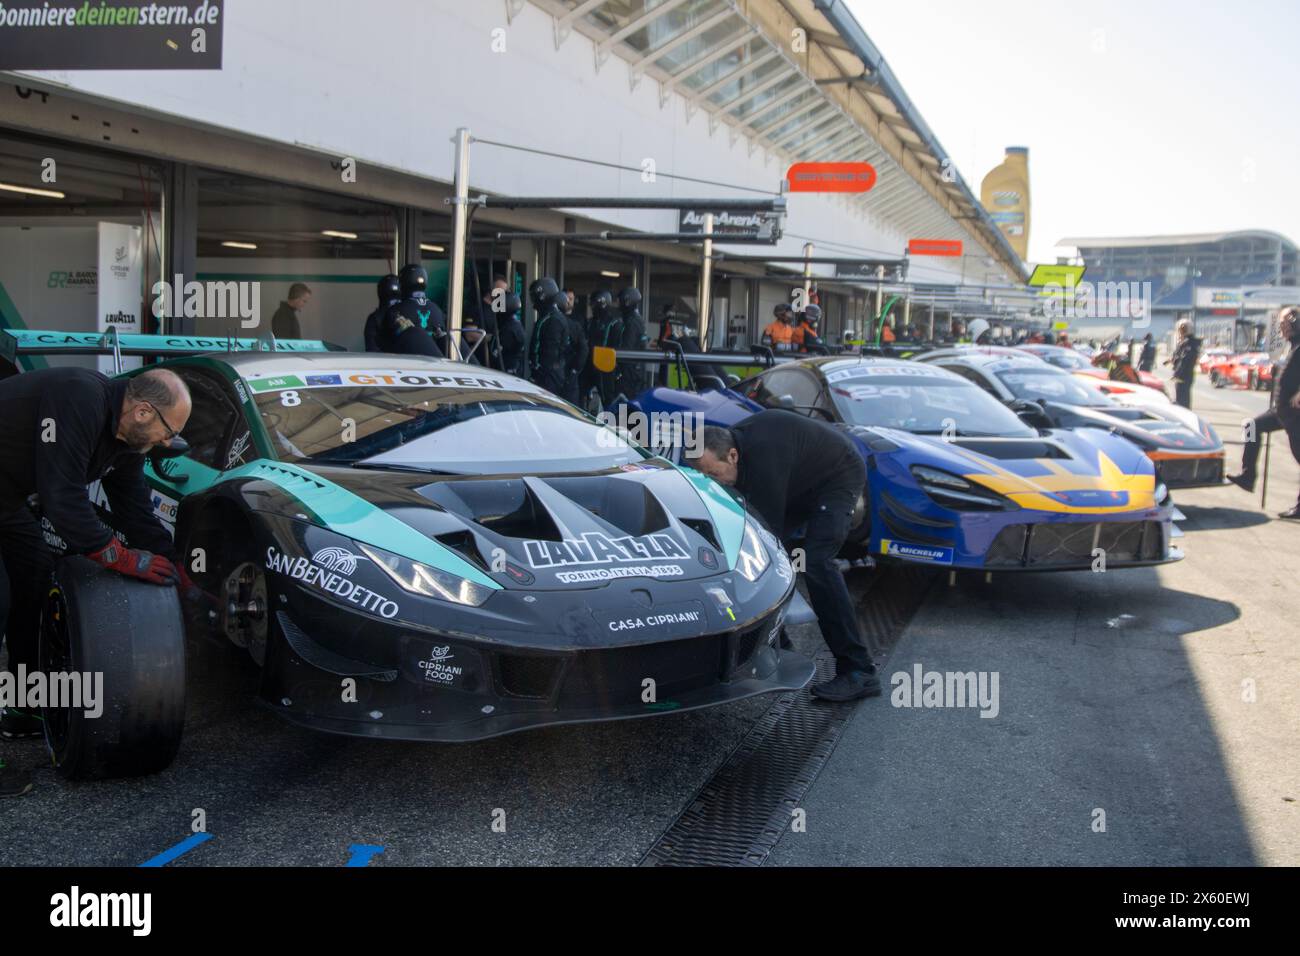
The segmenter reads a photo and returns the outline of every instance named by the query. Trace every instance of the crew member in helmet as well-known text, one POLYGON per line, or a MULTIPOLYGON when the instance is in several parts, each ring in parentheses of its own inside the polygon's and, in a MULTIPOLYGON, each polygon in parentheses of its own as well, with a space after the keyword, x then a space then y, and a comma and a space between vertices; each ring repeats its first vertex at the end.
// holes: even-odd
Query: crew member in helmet
POLYGON ((379 339, 381 322, 391 307, 397 304, 401 298, 399 279, 396 274, 387 274, 377 284, 378 307, 367 316, 364 332, 365 352, 380 352, 386 350, 381 347, 379 339))
MULTIPOLYGON (((625 350, 646 350, 649 344, 645 323, 640 310, 642 299, 641 293, 634 287, 627 287, 620 291, 617 296, 622 326, 621 348, 625 350)), ((644 389, 644 377, 641 367, 635 363, 619 363, 618 372, 618 388, 625 396, 632 397, 644 389)))
POLYGON ((761 342, 776 351, 788 352, 794 349, 793 309, 788 303, 778 303, 774 308, 774 320, 763 330, 761 342))
POLYGON ((418 269, 422 285, 427 280, 421 267, 406 266, 399 272, 399 293, 402 297, 388 308, 377 322, 375 340, 377 351, 398 354, 422 355, 439 358, 444 357, 444 353, 421 323, 420 315, 431 305, 420 290, 418 299, 414 294, 407 296, 408 289, 416 292, 415 281, 407 270, 418 269))
POLYGON ((967 330, 968 337, 971 343, 977 345, 987 345, 991 344, 991 328, 989 323, 982 318, 978 318, 969 323, 967 330))
POLYGON ((518 294, 512 291, 506 291, 503 300, 503 310, 497 317, 498 339, 504 371, 508 374, 526 378, 527 372, 525 358, 527 339, 519 314, 522 308, 522 302, 518 294))
MULTIPOLYGON (((607 290, 601 290, 592 294, 589 299, 591 318, 590 344, 592 348, 600 347, 618 350, 622 347, 623 321, 621 313, 614 308, 614 296, 607 290)), ((617 368, 612 372, 594 371, 594 384, 599 393, 602 406, 610 404, 618 395, 618 372, 617 368)))
MULTIPOLYGON (((428 280, 426 269, 417 264, 407 264, 398 272, 402 300, 390 310, 390 316, 395 315, 426 331, 437 348, 439 357, 447 354, 447 324, 445 315, 436 304, 427 298, 426 292, 428 280)), ((391 324, 395 328, 402 324, 395 319, 391 324)))
POLYGON ((534 383, 560 397, 564 395, 569 345, 569 327, 561 306, 566 299, 553 278, 545 277, 535 280, 529 287, 530 300, 537 314, 528 351, 530 376, 534 383))
POLYGON ((799 323, 792 331, 792 341, 796 349, 802 352, 825 351, 824 343, 819 335, 819 327, 821 319, 821 307, 816 304, 809 304, 801 315, 799 323))

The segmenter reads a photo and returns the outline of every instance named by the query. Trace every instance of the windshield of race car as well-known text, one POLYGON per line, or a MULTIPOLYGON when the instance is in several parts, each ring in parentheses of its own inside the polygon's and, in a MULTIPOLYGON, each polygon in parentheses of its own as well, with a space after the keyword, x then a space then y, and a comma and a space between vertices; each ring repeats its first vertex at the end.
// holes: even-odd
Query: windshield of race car
POLYGON ((483 373, 452 376, 394 370, 390 372, 367 369, 363 372, 346 371, 247 378, 266 431, 281 460, 314 464, 366 464, 374 467, 415 468, 454 474, 548 473, 599 470, 643 461, 651 454, 546 392, 483 373))
POLYGON ((998 378, 1013 394, 1016 398, 1033 401, 1055 401, 1063 404, 1085 406, 1100 406, 1112 404, 1108 398, 1078 381, 1073 375, 1051 368, 1020 364, 1013 368, 994 371, 998 378))
POLYGON ((921 434, 955 433, 962 436, 1026 437, 1035 434, 1015 414, 972 383, 938 369, 922 366, 913 369, 889 368, 875 369, 866 366, 833 373, 827 376, 831 396, 843 419, 850 424, 894 428, 921 434))
POLYGON ((1031 352, 1056 367, 1068 370, 1081 370, 1093 368, 1091 363, 1086 357, 1068 349, 1051 349, 1031 352))

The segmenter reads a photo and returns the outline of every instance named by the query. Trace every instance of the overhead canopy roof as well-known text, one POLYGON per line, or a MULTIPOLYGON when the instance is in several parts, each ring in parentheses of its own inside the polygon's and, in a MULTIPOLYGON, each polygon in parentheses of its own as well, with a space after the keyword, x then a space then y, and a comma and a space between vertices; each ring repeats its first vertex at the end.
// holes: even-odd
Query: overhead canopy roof
MULTIPOLYGON (((878 177, 873 190, 853 199, 866 214, 910 237, 974 241, 1016 279, 1025 278, 1025 267, 950 161, 879 52, 841 0, 752 0, 742 5, 732 0, 531 0, 553 16, 557 48, 575 30, 594 41, 598 68, 613 55, 625 60, 633 88, 647 77, 658 82, 661 105, 675 92, 685 99, 688 116, 702 110, 708 113, 711 131, 726 125, 734 143, 740 137, 791 162, 862 161, 873 163, 878 177), (791 41, 797 30, 803 30, 807 45, 796 54, 791 41)), ((525 1, 511 0, 517 10, 525 1)))
POLYGON ((1177 235, 1097 238, 1081 237, 1066 237, 1057 243, 1057 247, 1094 248, 1132 248, 1201 245, 1236 239, 1257 239, 1280 243, 1285 247, 1294 249, 1296 244, 1281 234, 1265 230, 1246 230, 1209 233, 1177 235))

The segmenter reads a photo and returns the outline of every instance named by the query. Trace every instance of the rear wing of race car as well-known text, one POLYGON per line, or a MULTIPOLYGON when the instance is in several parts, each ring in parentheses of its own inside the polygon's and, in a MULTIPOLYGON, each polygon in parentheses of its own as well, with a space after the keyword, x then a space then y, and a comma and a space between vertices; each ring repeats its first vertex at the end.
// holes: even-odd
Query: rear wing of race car
POLYGON ((314 352, 343 351, 342 347, 322 340, 288 339, 277 340, 270 333, 258 338, 244 338, 190 335, 120 334, 112 326, 106 332, 73 332, 69 331, 0 329, 0 357, 16 367, 18 358, 25 355, 113 356, 115 373, 122 371, 122 357, 166 358, 216 352, 255 351, 314 352))
POLYGON ((716 371, 727 367, 750 368, 765 368, 808 357, 808 354, 776 353, 767 346, 753 346, 749 353, 716 351, 706 352, 685 352, 678 341, 663 342, 661 349, 632 350, 618 349, 598 346, 592 349, 592 363, 599 372, 613 372, 618 363, 649 364, 676 368, 680 381, 690 390, 697 390, 700 383, 725 387, 725 381, 712 382, 719 377, 716 371))

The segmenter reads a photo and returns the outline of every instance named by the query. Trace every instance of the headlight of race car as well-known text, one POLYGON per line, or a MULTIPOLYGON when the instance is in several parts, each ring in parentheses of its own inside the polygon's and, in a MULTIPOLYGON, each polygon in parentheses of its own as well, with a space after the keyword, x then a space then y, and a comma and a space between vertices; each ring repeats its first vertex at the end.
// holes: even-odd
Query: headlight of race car
POLYGON ((476 607, 480 606, 492 595, 493 590, 471 581, 365 544, 358 542, 360 549, 399 586, 408 592, 423 596, 476 607))
POLYGON ((751 522, 746 521, 736 569, 748 582, 755 582, 766 570, 770 563, 769 554, 763 543, 758 528, 751 522))
POLYGON ((911 472, 927 495, 938 504, 958 510, 1016 510, 1020 507, 1010 499, 975 484, 962 477, 938 469, 917 465, 911 468, 911 472))
POLYGON ((1154 500, 1158 506, 1165 504, 1169 496, 1169 492, 1167 486, 1163 483, 1157 483, 1154 492, 1154 500))

